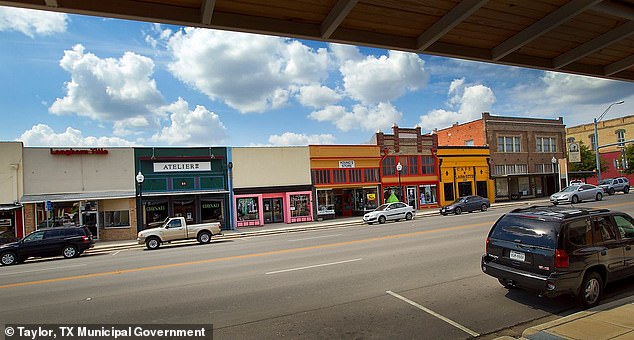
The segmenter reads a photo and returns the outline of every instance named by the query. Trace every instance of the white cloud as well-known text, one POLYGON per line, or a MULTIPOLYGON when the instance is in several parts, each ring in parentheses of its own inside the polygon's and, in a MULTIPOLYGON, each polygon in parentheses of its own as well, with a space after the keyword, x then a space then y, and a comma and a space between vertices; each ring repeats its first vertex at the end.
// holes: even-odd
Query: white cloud
POLYGON ((97 120, 117 122, 142 117, 152 116, 154 110, 163 103, 162 97, 156 86, 156 82, 152 77, 154 64, 151 59, 128 51, 119 59, 108 58, 102 59, 91 53, 86 53, 83 45, 75 45, 72 50, 65 51, 63 57, 60 61, 60 66, 71 74, 71 80, 66 85, 67 92, 65 98, 57 98, 49 109, 52 113, 61 115, 71 113, 97 120))
POLYGON ((271 135, 268 140, 270 144, 283 146, 292 145, 327 144, 334 144, 335 140, 334 136, 330 134, 323 134, 313 135, 299 134, 290 132, 286 132, 281 135, 271 135))
POLYGON ((402 115, 391 103, 380 103, 376 106, 355 105, 350 113, 344 106, 329 106, 321 110, 313 112, 309 115, 310 118, 321 122, 332 122, 340 131, 349 131, 353 129, 358 129, 368 131, 375 131, 378 129, 387 129, 394 123, 399 121, 402 115))
POLYGON ((335 91, 325 86, 317 85, 309 85, 300 88, 298 96, 297 96, 299 101, 302 105, 314 108, 318 108, 327 106, 332 105, 336 103, 342 99, 342 96, 335 91))
POLYGON ((317 83, 327 77, 328 59, 327 49, 314 50, 298 41, 275 37, 206 29, 186 28, 168 36, 168 47, 173 59, 169 66, 170 71, 180 80, 199 90, 213 100, 220 100, 243 113, 264 111, 283 106, 288 100, 290 91, 298 86, 317 83))
POLYGON ((424 67, 424 62, 417 54, 394 51, 389 51, 388 56, 369 56, 360 60, 356 59, 343 61, 340 67, 346 93, 351 97, 365 104, 371 104, 395 100, 408 92, 417 90, 425 86, 428 80, 428 73, 424 67))
POLYGON ((32 38, 36 35, 50 35, 65 32, 69 19, 66 14, 44 11, 0 6, 0 31, 15 31, 20 32, 32 38))
POLYGON ((464 78, 453 80, 448 89, 448 106, 456 111, 440 109, 433 110, 420 117, 420 126, 422 126, 424 131, 430 131, 436 128, 442 129, 451 125, 457 122, 462 123, 475 120, 481 117, 481 113, 490 111, 492 106, 496 102, 496 98, 492 90, 488 87, 480 84, 470 85, 466 83, 464 78))
POLYGON ((133 146, 136 144, 117 137, 84 137, 81 131, 68 126, 65 131, 61 133, 56 133, 50 126, 43 124, 38 124, 33 126, 30 130, 24 132, 18 139, 22 141, 25 146, 70 146, 74 147, 111 146, 133 146))
POLYGON ((351 45, 330 43, 329 45, 329 49, 331 52, 335 62, 339 63, 343 63, 347 61, 363 61, 364 57, 356 46, 351 45))
POLYGON ((115 122, 113 126, 113 133, 118 136, 121 136, 137 134, 137 135, 142 133, 141 130, 147 129, 154 125, 145 117, 133 117, 121 120, 115 122))
POLYGON ((226 137, 226 129, 219 116, 215 113, 208 110, 203 106, 198 105, 193 111, 189 111, 189 105, 184 99, 179 98, 176 102, 159 109, 169 114, 170 120, 170 125, 162 128, 161 131, 155 134, 151 137, 151 141, 164 144, 171 145, 187 146, 214 145, 222 143, 226 137))

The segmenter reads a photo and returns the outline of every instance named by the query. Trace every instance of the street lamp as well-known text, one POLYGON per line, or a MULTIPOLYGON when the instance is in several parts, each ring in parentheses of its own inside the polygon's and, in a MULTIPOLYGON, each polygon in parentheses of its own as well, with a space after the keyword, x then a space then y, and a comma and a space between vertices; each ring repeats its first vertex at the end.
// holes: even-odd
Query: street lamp
POLYGON ((556 167, 557 159, 553 156, 551 160, 553 173, 554 177, 555 187, 555 192, 556 192, 560 191, 558 189, 559 185, 556 183, 559 182, 558 177, 556 173, 556 167))
POLYGON ((402 202, 403 200, 401 183, 401 172, 403 168, 402 164, 399 161, 396 167, 398 174, 399 192, 399 198, 402 202))
POLYGON ((601 176, 600 161, 598 149, 599 149, 598 134, 598 123, 607 113, 613 105, 623 104, 624 102, 622 99, 621 101, 615 102, 609 105, 607 108, 598 118, 594 117, 594 148, 596 165, 597 175, 597 185, 601 180, 601 176))
POLYGON ((140 227, 141 225, 141 229, 137 231, 139 231, 143 229, 143 211, 142 190, 142 185, 144 181, 144 176, 140 170, 136 176, 136 180, 139 186, 139 201, 140 211, 137 215, 137 221, 138 219, 137 225, 137 229, 139 225, 140 227))

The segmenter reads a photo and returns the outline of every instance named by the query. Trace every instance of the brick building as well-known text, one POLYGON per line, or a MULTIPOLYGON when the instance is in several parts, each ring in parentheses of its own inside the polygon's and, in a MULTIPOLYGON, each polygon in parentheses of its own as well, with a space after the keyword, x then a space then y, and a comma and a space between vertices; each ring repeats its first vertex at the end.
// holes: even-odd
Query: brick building
POLYGON ((493 116, 485 111, 481 119, 463 124, 456 124, 447 128, 434 131, 440 146, 489 146, 491 151, 490 170, 491 176, 495 181, 495 194, 496 200, 505 199, 517 199, 523 197, 538 197, 550 195, 558 190, 561 186, 558 182, 558 163, 565 159, 565 127, 562 116, 557 119, 547 119, 493 116))

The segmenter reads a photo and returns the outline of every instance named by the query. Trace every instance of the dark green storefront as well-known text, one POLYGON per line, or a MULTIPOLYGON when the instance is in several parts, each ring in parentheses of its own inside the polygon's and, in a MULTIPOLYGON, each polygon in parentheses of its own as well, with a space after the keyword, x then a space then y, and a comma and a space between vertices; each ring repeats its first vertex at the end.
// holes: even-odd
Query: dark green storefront
POLYGON ((227 148, 221 147, 179 148, 150 148, 135 148, 135 174, 142 174, 142 182, 137 185, 137 221, 142 221, 137 228, 141 230, 157 226, 167 217, 183 216, 189 224, 220 222, 223 229, 231 229, 231 213, 228 172, 231 167, 227 148))

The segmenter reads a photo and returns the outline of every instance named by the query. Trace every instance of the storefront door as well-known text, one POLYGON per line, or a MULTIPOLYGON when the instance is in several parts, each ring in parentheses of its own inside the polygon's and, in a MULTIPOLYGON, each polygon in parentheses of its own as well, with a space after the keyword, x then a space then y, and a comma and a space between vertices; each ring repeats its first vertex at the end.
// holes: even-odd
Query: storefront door
POLYGON ((343 205, 343 216, 352 216, 353 212, 353 203, 352 190, 344 190, 343 197, 342 195, 343 205))
POLYGON ((99 229, 98 220, 98 212, 96 211, 85 211, 83 212, 82 213, 82 224, 88 228, 92 234, 95 239, 99 239, 99 235, 98 233, 99 229))
POLYGON ((185 217, 186 223, 191 224, 195 223, 196 216, 195 213, 195 203, 193 199, 189 200, 174 200, 173 205, 174 217, 185 217))
POLYGON ((470 196, 468 195, 473 195, 472 187, 472 183, 470 182, 460 182, 458 183, 459 197, 470 196))
POLYGON ((279 223, 284 222, 283 209, 283 198, 270 198, 268 199, 263 199, 263 205, 264 223, 279 223))
POLYGON ((416 191, 416 187, 412 186, 408 186, 406 190, 408 190, 406 192, 407 204, 415 208, 416 209, 417 208, 416 203, 416 196, 417 198, 416 191))

